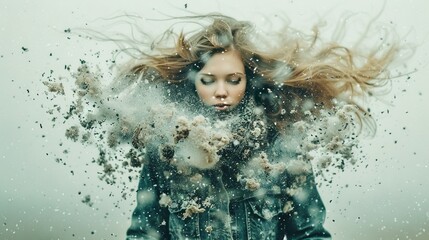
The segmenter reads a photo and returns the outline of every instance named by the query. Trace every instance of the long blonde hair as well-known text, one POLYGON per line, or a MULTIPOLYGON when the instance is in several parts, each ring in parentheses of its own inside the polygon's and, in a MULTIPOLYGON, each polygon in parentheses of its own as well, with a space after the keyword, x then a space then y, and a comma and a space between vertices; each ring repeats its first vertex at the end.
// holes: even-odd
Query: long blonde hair
MULTIPOLYGON (((206 61, 214 54, 218 52, 232 49, 240 52, 245 66, 248 83, 248 93, 253 95, 257 104, 263 106, 269 119, 279 128, 283 128, 292 120, 296 120, 302 117, 302 111, 294 111, 308 100, 313 101, 315 109, 334 107, 333 100, 338 98, 357 107, 356 113, 358 117, 360 126, 367 125, 375 130, 375 125, 371 116, 364 106, 360 105, 359 98, 371 95, 373 90, 384 85, 389 77, 387 68, 394 58, 399 47, 393 44, 382 50, 378 48, 366 54, 358 52, 334 42, 321 44, 317 29, 311 37, 294 37, 288 36, 288 31, 277 35, 281 37, 269 39, 274 47, 270 49, 263 49, 257 44, 258 34, 255 28, 250 22, 237 20, 233 18, 219 14, 209 15, 188 17, 193 20, 210 20, 209 25, 201 25, 202 29, 196 33, 188 34, 181 32, 175 35, 175 42, 170 42, 170 47, 151 46, 157 49, 157 54, 144 54, 143 61, 130 67, 126 72, 127 75, 140 75, 154 74, 153 81, 166 81, 180 85, 187 81, 192 79, 196 72, 203 67, 206 61)), ((172 29, 168 29, 164 34, 170 34, 172 29)))

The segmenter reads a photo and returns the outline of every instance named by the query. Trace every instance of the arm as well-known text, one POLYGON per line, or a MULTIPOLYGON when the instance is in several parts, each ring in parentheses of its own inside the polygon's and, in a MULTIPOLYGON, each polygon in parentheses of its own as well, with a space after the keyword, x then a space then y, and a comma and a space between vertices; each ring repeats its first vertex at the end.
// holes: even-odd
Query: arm
POLYGON ((301 177, 305 177, 305 180, 301 181, 297 185, 301 190, 289 198, 292 202, 292 210, 286 214, 284 229, 288 240, 297 240, 306 239, 310 240, 331 239, 331 235, 329 233, 323 226, 325 219, 325 208, 323 203, 317 190, 313 174, 312 173, 301 177))
POLYGON ((147 161, 144 165, 141 174, 137 194, 137 206, 132 214, 131 225, 127 231, 127 240, 131 240, 138 239, 142 240, 147 239, 153 240, 158 239, 169 239, 168 230, 168 212, 167 208, 161 208, 159 204, 160 191, 161 187, 159 179, 159 172, 151 161, 147 161))

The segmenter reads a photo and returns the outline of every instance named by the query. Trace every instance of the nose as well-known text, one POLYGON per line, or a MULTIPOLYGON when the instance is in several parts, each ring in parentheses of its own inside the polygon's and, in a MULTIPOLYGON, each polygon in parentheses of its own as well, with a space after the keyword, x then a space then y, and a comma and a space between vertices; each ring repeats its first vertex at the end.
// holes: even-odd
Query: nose
POLYGON ((225 83, 222 81, 220 81, 216 86, 215 93, 214 91, 214 96, 217 98, 223 99, 227 97, 228 93, 227 89, 226 88, 225 83))

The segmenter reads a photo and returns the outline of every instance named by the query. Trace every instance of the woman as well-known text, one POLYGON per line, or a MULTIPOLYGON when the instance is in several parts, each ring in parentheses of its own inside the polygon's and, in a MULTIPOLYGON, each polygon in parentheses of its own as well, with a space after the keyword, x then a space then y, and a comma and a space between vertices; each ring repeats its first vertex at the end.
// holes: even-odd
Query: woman
MULTIPOLYGON (((213 21, 191 36, 180 34, 172 48, 157 48, 159 54, 145 54, 143 63, 134 65, 124 76, 134 82, 144 79, 164 93, 167 103, 182 106, 181 114, 188 114, 187 118, 174 117, 180 115, 172 111, 166 119, 148 117, 145 124, 140 124, 133 136, 133 147, 146 151, 137 194, 137 206, 133 213, 131 226, 127 232, 127 239, 285 239, 331 239, 330 234, 324 227, 325 209, 315 184, 311 160, 301 153, 306 150, 295 130, 301 121, 310 119, 314 122, 325 110, 335 112, 339 105, 336 101, 354 105, 355 121, 340 125, 345 129, 349 123, 360 126, 372 119, 363 108, 359 106, 356 97, 365 96, 375 87, 379 86, 379 77, 393 58, 396 48, 392 46, 384 51, 372 52, 358 60, 352 50, 333 43, 318 46, 317 35, 313 39, 281 37, 272 39, 274 48, 262 50, 254 43, 258 41, 252 24, 221 15, 212 15, 199 18, 213 21), (167 126, 173 128, 169 135, 156 130, 167 126), (290 147, 291 138, 298 142, 297 147, 290 147)), ((310 142, 314 144, 323 140, 320 136, 310 142)), ((152 109, 154 116, 162 110, 152 109)))

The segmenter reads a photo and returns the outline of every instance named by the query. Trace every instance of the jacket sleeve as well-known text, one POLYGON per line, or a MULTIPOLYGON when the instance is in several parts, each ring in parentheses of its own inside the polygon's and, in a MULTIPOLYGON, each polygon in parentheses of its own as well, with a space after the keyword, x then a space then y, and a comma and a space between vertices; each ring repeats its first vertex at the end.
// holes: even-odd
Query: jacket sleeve
POLYGON ((126 240, 144 240, 148 239, 152 240, 159 239, 170 239, 168 233, 168 209, 164 207, 160 207, 159 201, 161 190, 164 186, 160 184, 160 171, 151 160, 144 164, 141 173, 137 193, 137 206, 132 214, 131 221, 131 225, 126 233, 126 240))
POLYGON ((288 240, 299 240, 303 239, 310 240, 331 239, 331 235, 323 226, 326 214, 324 205, 317 190, 313 173, 307 175, 299 176, 300 181, 297 184, 298 189, 295 194, 293 194, 288 198, 291 202, 291 210, 286 215, 283 227, 288 240))

